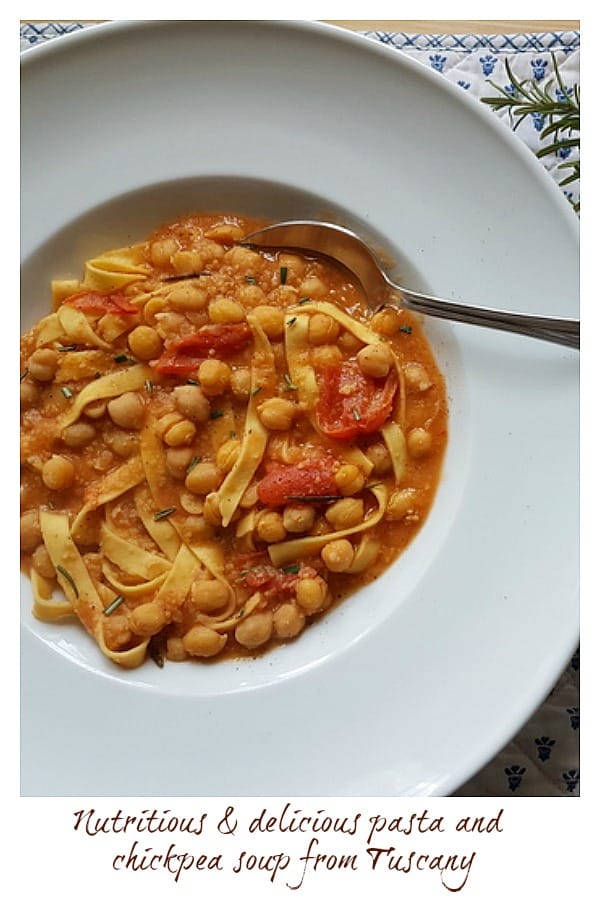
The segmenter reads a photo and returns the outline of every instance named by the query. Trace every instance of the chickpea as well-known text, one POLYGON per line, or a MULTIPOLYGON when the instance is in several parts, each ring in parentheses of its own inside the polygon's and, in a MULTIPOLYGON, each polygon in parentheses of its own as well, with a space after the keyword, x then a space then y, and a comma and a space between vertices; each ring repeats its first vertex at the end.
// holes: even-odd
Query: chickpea
POLYGON ((279 253, 279 266, 287 269, 287 282, 294 278, 296 279, 300 279, 304 276, 307 266, 306 262, 302 257, 286 252, 279 253))
POLYGON ((171 262, 171 256, 179 249, 176 241, 172 238, 166 238, 157 241, 153 241, 150 246, 150 258, 153 265, 159 268, 166 268, 170 266, 171 262))
POLYGON ((62 436, 62 440, 68 447, 75 448, 81 448, 89 444, 96 436, 96 430, 92 424, 84 422, 77 422, 63 429, 62 436))
POLYGON ((318 277, 314 275, 310 275, 302 280, 298 289, 301 297, 307 296, 313 299, 319 299, 325 297, 328 291, 325 283, 318 277))
POLYGON ((109 401, 107 405, 107 410, 110 417, 113 422, 120 427, 130 430, 139 430, 144 423, 145 413, 145 407, 143 399, 138 392, 130 391, 109 401))
POLYGON ((357 356, 357 361, 362 372, 366 375, 375 378, 383 378, 387 376, 393 362, 393 355, 388 345, 384 343, 378 344, 367 345, 360 350, 357 356))
POLYGON ((148 325, 140 325, 132 330, 128 337, 128 344, 131 351, 136 358, 145 361, 157 358, 160 354, 162 350, 162 341, 156 330, 148 325))
POLYGON ((333 572, 343 572, 349 570, 354 558, 354 548, 350 541, 343 539, 339 539, 331 542, 324 547, 321 552, 321 558, 329 570, 333 572))
POLYGON ((231 372, 231 389, 236 400, 247 401, 250 392, 251 376, 250 370, 247 368, 237 368, 231 372))
POLYGON ((32 557, 32 563, 35 570, 42 576, 48 579, 52 579, 56 576, 56 571, 46 548, 44 544, 40 544, 35 550, 32 557))
POLYGON ((250 509, 258 503, 258 485, 255 483, 248 486, 240 501, 240 506, 244 509, 250 509))
POLYGON ((185 490, 179 494, 179 503, 184 511, 197 516, 202 515, 204 510, 204 502, 201 495, 194 494, 185 490))
POLYGON ((216 461, 217 465, 223 472, 228 473, 234 466, 239 456, 241 448, 241 441, 232 438, 225 442, 218 450, 216 456, 216 461))
MULTIPOLYGON (((183 523, 182 527, 185 533, 191 536, 191 539, 202 540, 210 540, 214 538, 215 534, 215 527, 208 523, 204 515, 194 514, 186 517, 183 523)), ((182 502, 182 506, 185 510, 184 502, 182 502)))
POLYGON ((153 297, 144 304, 143 311, 143 317, 145 322, 151 325, 157 325, 157 314, 162 314, 167 308, 167 302, 165 298, 156 296, 158 297, 153 297))
POLYGON ((182 419, 169 427, 163 435, 163 440, 168 446, 173 447, 187 446, 192 443, 196 434, 196 426, 188 419, 182 419))
POLYGON ((241 621, 235 630, 235 637, 239 644, 249 649, 254 649, 266 643, 271 637, 273 629, 273 618, 271 612, 260 612, 252 614, 245 619, 241 621))
POLYGON ((225 362, 214 359, 208 359, 201 362, 198 369, 198 378, 205 394, 209 397, 215 397, 224 393, 229 388, 231 380, 231 369, 225 362))
POLYGON ((402 323, 401 313, 395 309, 388 306, 374 314, 371 323, 371 328, 378 333, 387 337, 390 337, 397 334, 402 323))
POLYGON ((171 476, 178 479, 182 479, 186 476, 188 467, 193 457, 193 451, 188 447, 176 447, 167 449, 165 456, 166 467, 171 476))
POLYGON ((29 375, 37 381, 44 382, 52 381, 56 373, 58 366, 58 355, 56 351, 50 348, 41 348, 34 351, 29 360, 28 365, 29 375))
POLYGON ((204 658, 208 658, 216 655, 223 649, 227 641, 227 635, 219 633, 203 625, 194 625, 183 637, 182 641, 183 647, 187 654, 204 658))
POLYGON ((224 260, 230 264, 235 270, 251 273, 255 273, 259 272, 262 266, 262 258, 260 254, 247 248, 239 246, 236 246, 225 252, 224 260))
POLYGON ((35 383, 28 381, 24 381, 20 383, 20 405, 23 409, 27 409, 33 406, 37 401, 39 397, 39 390, 35 383))
POLYGON ((200 387, 196 385, 180 385, 175 387, 172 394, 174 399, 177 410, 189 419, 197 423, 202 424, 208 421, 210 414, 210 403, 200 387))
POLYGON ((423 427, 418 427, 410 430, 407 436, 407 448, 410 455, 414 458, 420 458, 425 456, 430 453, 432 446, 432 434, 423 427))
POLYGON ((187 659, 187 655, 182 638, 176 637, 168 637, 166 644, 166 649, 165 654, 168 660, 175 662, 183 661, 187 659))
POLYGON ((236 297, 245 309, 253 308, 265 303, 267 297, 261 287, 255 284, 245 284, 238 287, 236 291, 236 297))
POLYGON ((355 356, 363 346, 362 342, 349 331, 343 331, 338 340, 337 345, 347 356, 355 356))
POLYGON ((137 437, 133 434, 120 431, 110 435, 107 435, 105 439, 114 453, 123 458, 129 457, 136 449, 138 445, 137 437))
POLYGON ((279 638, 286 639, 290 639, 298 635, 305 625, 305 615, 299 610, 295 604, 287 603, 282 605, 273 613, 273 625, 275 635, 279 638))
POLYGON ((227 585, 216 579, 197 581, 192 584, 190 592, 190 598, 195 610, 204 613, 209 613, 214 612, 223 608, 229 599, 229 592, 227 585))
POLYGON ((414 512, 415 501, 417 492, 415 488, 406 488, 394 491, 389 499, 385 515, 387 519, 395 521, 403 519, 408 514, 414 512))
POLYGON ((316 514, 314 508, 304 504, 302 505, 286 505, 283 511, 282 519, 285 530, 292 533, 305 533, 311 530, 314 523, 316 514))
POLYGON ((326 367, 339 365, 343 359, 343 355, 340 349, 337 345, 329 344, 313 347, 311 355, 313 365, 317 367, 326 367))
POLYGON ((206 522, 212 526, 222 526, 222 517, 219 505, 219 495, 214 491, 206 495, 204 504, 203 513, 206 522))
POLYGON ((373 443, 366 449, 365 454, 373 466, 372 474, 380 476, 387 474, 392 470, 392 462, 391 457, 387 448, 384 443, 373 443))
POLYGON ((341 530, 353 527, 361 523, 364 515, 364 502, 360 499, 350 497, 346 497, 330 505, 325 514, 326 520, 333 526, 335 530, 341 530))
POLYGON ((334 475, 334 479, 337 487, 344 496, 350 496, 359 492, 364 488, 366 481, 365 476, 357 466, 353 464, 343 464, 334 475))
POLYGON ((75 479, 75 466, 70 460, 62 456, 54 455, 44 463, 42 470, 42 479, 47 488, 54 490, 64 490, 70 487, 73 483, 75 479))
POLYGON ((284 330, 284 311, 276 306, 260 305, 254 309, 254 314, 260 326, 268 337, 272 340, 278 339, 282 337, 284 330))
POLYGON ((294 420, 297 411, 297 407, 293 402, 280 398, 270 398, 262 403, 258 409, 258 414, 261 421, 264 426, 271 430, 280 431, 286 431, 290 429, 294 420))
POLYGON ((432 382, 425 368, 422 364, 415 362, 408 362, 402 368, 407 389, 413 392, 422 392, 428 389, 432 386, 432 382))
POLYGON ((217 490, 221 483, 223 474, 215 464, 210 462, 199 462, 190 471, 185 479, 185 488, 192 493, 197 494, 207 495, 217 490))
POLYGON ((168 621, 166 612, 163 606, 157 601, 151 601, 140 604, 133 610, 130 617, 131 627, 136 634, 148 637, 156 634, 164 628, 168 621))
POLYGON ((234 300, 229 299, 225 297, 218 297, 209 304, 208 314, 211 322, 217 324, 225 323, 226 324, 234 324, 244 322, 246 317, 244 309, 242 305, 234 300))
POLYGON ((303 578, 296 584, 296 599, 298 604, 306 614, 312 615, 324 609, 328 604, 328 592, 327 583, 319 576, 312 578, 303 578))
POLYGON ((202 253, 198 250, 178 250, 172 256, 172 264, 175 271, 180 274, 196 274, 202 271, 204 263, 204 259, 202 253))
POLYGON ((32 552, 42 541, 42 535, 38 510, 28 510, 20 516, 20 539, 21 549, 25 552, 32 552))
POLYGON ((104 400, 96 400, 86 405, 82 413, 88 418, 95 420, 99 419, 106 413, 107 407, 107 402, 104 400))
POLYGON ((268 543, 274 543, 283 540, 287 534, 281 514, 275 511, 264 511, 259 517, 256 526, 256 531, 259 538, 268 543))
POLYGON ((308 331, 308 340, 313 345, 333 344, 337 341, 340 331, 340 327, 338 323, 328 315, 320 313, 315 313, 310 319, 308 331))

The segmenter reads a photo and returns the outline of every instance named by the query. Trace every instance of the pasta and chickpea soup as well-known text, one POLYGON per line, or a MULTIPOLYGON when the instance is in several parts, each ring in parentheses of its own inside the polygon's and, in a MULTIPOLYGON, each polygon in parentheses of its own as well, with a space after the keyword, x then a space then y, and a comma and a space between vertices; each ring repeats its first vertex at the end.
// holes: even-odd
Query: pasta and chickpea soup
POLYGON ((85 263, 82 280, 52 282, 52 310, 21 338, 21 565, 32 581, 34 615, 45 622, 75 615, 113 663, 132 669, 151 656, 156 662, 252 655, 297 637, 309 622, 377 576, 394 561, 422 525, 435 495, 446 443, 447 407, 444 382, 418 323, 410 313, 389 306, 373 312, 347 273, 328 261, 285 252, 257 252, 243 245, 243 236, 262 224, 244 217, 193 214, 161 227, 144 242, 107 252, 85 263))

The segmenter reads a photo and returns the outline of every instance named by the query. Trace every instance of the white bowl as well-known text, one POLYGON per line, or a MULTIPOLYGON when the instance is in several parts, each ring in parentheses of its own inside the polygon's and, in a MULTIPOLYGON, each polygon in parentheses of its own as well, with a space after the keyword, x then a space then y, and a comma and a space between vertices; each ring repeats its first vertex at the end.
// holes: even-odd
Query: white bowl
MULTIPOLYGON (((444 795, 454 791, 510 739, 549 691, 576 644, 578 631, 578 355, 556 346, 488 330, 431 321, 425 325, 447 380, 450 403, 450 439, 442 480, 432 513, 408 550, 380 580, 351 598, 295 642, 259 659, 204 666, 148 663, 132 673, 114 669, 76 624, 43 624, 31 619, 29 582, 22 580, 22 793, 26 795, 303 796, 444 795), (39 746, 52 748, 52 768, 39 767, 39 746)), ((555 315, 578 315, 578 221, 567 202, 535 158, 493 114, 440 76, 391 49, 337 28, 307 22, 157 22, 107 23, 24 53, 22 72, 22 322, 25 329, 49 309, 49 279, 78 274, 89 254, 141 238, 172 215, 191 210, 233 210, 271 218, 325 216, 358 229, 398 261, 397 273, 408 285, 455 299, 555 315)))

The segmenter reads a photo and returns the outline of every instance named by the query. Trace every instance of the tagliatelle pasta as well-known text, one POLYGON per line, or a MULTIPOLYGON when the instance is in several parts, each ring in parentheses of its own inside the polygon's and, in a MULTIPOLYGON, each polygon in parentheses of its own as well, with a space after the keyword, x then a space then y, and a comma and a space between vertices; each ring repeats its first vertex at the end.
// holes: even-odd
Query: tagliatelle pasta
POLYGON ((150 657, 157 662, 251 656, 298 637, 309 625, 388 568, 420 529, 434 500, 446 446, 447 406, 444 382, 416 318, 390 305, 374 313, 346 272, 329 262, 289 252, 256 252, 243 244, 243 236, 262 224, 239 215, 191 214, 165 225, 131 247, 108 249, 82 264, 82 277, 52 281, 49 313, 21 338, 21 566, 31 576, 34 617, 59 625, 68 617, 76 617, 112 663, 132 669, 150 657))

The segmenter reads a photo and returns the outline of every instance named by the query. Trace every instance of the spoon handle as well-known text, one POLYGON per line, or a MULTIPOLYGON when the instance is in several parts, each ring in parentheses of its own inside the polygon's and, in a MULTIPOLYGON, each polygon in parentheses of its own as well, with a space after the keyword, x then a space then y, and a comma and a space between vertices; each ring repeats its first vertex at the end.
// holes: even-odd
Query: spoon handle
POLYGON ((580 324, 578 320, 508 312, 454 302, 410 291, 394 285, 395 289, 399 292, 404 306, 411 310, 440 318, 512 332, 552 342, 573 348, 580 349, 580 324))

